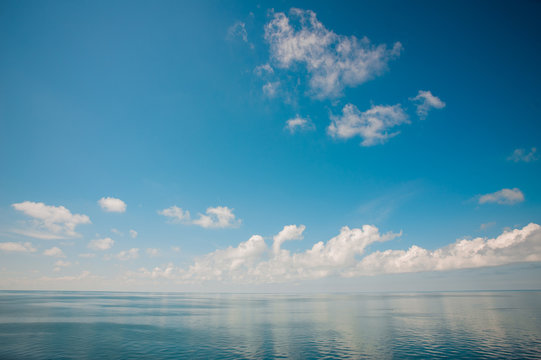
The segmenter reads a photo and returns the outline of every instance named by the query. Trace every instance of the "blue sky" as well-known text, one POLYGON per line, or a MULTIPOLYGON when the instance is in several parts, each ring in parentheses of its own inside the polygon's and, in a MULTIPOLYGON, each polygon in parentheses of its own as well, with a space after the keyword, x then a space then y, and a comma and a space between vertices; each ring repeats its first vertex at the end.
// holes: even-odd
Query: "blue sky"
POLYGON ((491 288, 539 288, 541 249, 540 139, 541 85, 539 3, 399 2, 264 2, 256 3, 190 2, 4 2, 0 6, 0 287, 5 289, 248 290, 264 289, 361 290, 491 288))

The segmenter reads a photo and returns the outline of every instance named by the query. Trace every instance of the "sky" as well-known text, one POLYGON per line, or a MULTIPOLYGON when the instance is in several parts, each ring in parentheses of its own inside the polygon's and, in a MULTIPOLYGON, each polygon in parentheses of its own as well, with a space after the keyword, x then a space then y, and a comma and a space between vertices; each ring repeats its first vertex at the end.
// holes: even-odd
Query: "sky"
POLYGON ((514 289, 541 289, 541 136, 540 2, 518 2, 280 1, 268 2, 88 1, 2 1, 0 9, 0 289, 167 291, 305 291, 328 292, 514 289))

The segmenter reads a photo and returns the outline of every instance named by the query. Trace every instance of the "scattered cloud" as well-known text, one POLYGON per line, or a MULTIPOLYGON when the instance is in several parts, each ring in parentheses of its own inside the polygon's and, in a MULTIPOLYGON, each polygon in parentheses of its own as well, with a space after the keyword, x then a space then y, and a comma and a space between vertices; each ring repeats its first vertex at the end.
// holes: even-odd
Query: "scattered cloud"
POLYGON ((24 201, 26 202, 11 204, 15 210, 23 212, 24 214, 33 218, 28 224, 30 229, 14 230, 14 232, 27 236, 44 239, 59 239, 71 237, 78 237, 81 235, 75 232, 76 226, 80 224, 87 224, 92 223, 87 215, 76 214, 72 214, 68 209, 63 206, 50 206, 40 202, 36 202, 24 201))
POLYGON ((53 271, 58 272, 62 270, 60 269, 71 266, 71 262, 60 260, 59 260, 55 262, 53 271))
POLYGON ((418 95, 410 99, 412 101, 416 104, 417 109, 416 112, 420 119, 426 119, 428 112, 432 109, 442 109, 447 105, 442 100, 435 96, 429 91, 419 90, 418 95))
POLYGON ((115 228, 113 228, 112 227, 111 232, 117 235, 121 236, 125 235, 122 232, 115 228))
POLYGON ((159 249, 153 248, 148 248, 147 247, 146 252, 149 256, 154 257, 159 255, 159 249))
POLYGON ((386 45, 373 45, 366 37, 359 39, 354 36, 345 36, 339 35, 328 29, 319 21, 313 11, 292 8, 289 12, 289 16, 281 12, 274 13, 271 20, 265 25, 265 39, 268 43, 271 61, 275 67, 283 69, 290 69, 297 65, 304 66, 308 75, 308 81, 311 93, 318 99, 341 97, 344 88, 357 86, 381 74, 387 67, 388 62, 400 54, 402 45, 397 41, 390 50, 386 45))
POLYGON ((346 139, 358 136, 362 138, 361 146, 371 146, 384 143, 390 138, 399 134, 399 132, 388 132, 391 128, 409 122, 407 115, 399 104, 391 106, 374 105, 369 109, 361 113, 356 106, 352 104, 346 104, 343 109, 341 116, 337 116, 331 115, 331 123, 328 128, 328 132, 332 137, 346 139))
POLYGON ((517 188, 509 189, 504 188, 504 189, 498 191, 480 196, 478 202, 480 204, 491 203, 495 203, 507 205, 511 205, 525 201, 524 200, 524 196, 521 190, 517 188))
POLYGON ((262 65, 257 66, 254 70, 254 73, 258 76, 263 77, 267 75, 271 75, 274 74, 274 69, 267 63, 262 65))
POLYGON ((189 211, 184 211, 183 209, 176 206, 172 206, 169 208, 167 208, 158 212, 158 214, 165 216, 171 219, 172 221, 177 222, 189 223, 191 219, 189 211))
POLYGON ((130 230, 129 231, 130 237, 132 238, 136 238, 138 236, 138 232, 132 229, 130 230))
POLYGON ((262 88, 263 92, 267 97, 272 98, 276 96, 279 88, 280 87, 280 83, 279 81, 275 81, 273 82, 267 82, 262 88))
POLYGON ((22 242, 0 242, 0 251, 9 252, 36 252, 36 250, 32 245, 30 242, 20 243, 22 242))
POLYGON ((139 249, 137 248, 132 248, 132 249, 119 252, 116 256, 118 259, 123 261, 137 259, 139 256, 139 249))
POLYGON ((89 248, 94 250, 98 250, 102 251, 110 249, 114 244, 114 240, 108 237, 105 238, 93 240, 89 242, 88 247, 89 248))
POLYGON ((49 249, 46 249, 43 253, 43 255, 54 257, 59 257, 63 258, 66 257, 63 251, 59 248, 55 246, 49 249))
POLYGON ((444 247, 434 250, 428 250, 415 245, 406 250, 393 250, 375 251, 366 255, 366 251, 371 244, 390 240, 402 234, 393 233, 381 234, 377 227, 369 225, 353 229, 344 226, 338 235, 326 242, 318 242, 306 251, 294 253, 279 248, 284 241, 302 238, 304 226, 288 225, 273 238, 272 248, 268 247, 261 235, 254 235, 237 246, 218 250, 196 259, 193 264, 186 269, 178 268, 170 264, 165 267, 157 267, 152 270, 140 269, 140 275, 155 278, 162 277, 184 282, 199 282, 212 280, 230 282, 255 283, 269 283, 315 279, 333 276, 352 277, 382 274, 428 271, 441 271, 502 265, 520 262, 541 262, 541 226, 531 223, 521 229, 507 230, 495 238, 460 239, 444 247))
POLYGON ((102 197, 98 202, 98 203, 103 210, 107 212, 114 212, 123 213, 127 210, 126 209, 127 206, 125 202, 117 198, 109 197, 102 197))
POLYGON ((530 151, 530 152, 522 148, 516 149, 514 151, 507 159, 507 160, 517 162, 532 162, 538 160, 538 156, 536 155, 536 151, 537 151, 535 147, 532 147, 530 151))
POLYGON ((303 118, 298 115, 294 118, 290 119, 286 121, 285 129, 286 129, 292 134, 299 131, 306 130, 313 130, 315 129, 315 125, 307 118, 303 118))
POLYGON ((229 27, 227 33, 228 39, 232 40, 233 39, 240 39, 244 42, 248 43, 248 34, 246 28, 245 23, 240 21, 236 21, 233 25, 229 27))
POLYGON ((189 211, 185 211, 175 205, 171 207, 157 212, 160 213, 159 214, 170 218, 174 221, 186 224, 191 224, 200 226, 204 228, 228 228, 241 226, 240 225, 242 221, 235 216, 232 209, 224 206, 212 207, 207 208, 205 214, 198 213, 199 218, 191 219, 189 211))

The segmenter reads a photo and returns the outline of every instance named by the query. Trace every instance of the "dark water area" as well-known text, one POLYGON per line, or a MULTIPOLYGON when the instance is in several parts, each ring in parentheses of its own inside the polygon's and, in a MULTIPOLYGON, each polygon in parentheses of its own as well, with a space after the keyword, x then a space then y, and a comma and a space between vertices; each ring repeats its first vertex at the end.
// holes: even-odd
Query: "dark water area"
POLYGON ((283 295, 256 294, 124 293, 90 292, 41 292, 0 291, 0 359, 273 359, 277 358, 300 359, 421 359, 438 358, 461 359, 541 359, 541 292, 531 291, 376 294, 283 295))

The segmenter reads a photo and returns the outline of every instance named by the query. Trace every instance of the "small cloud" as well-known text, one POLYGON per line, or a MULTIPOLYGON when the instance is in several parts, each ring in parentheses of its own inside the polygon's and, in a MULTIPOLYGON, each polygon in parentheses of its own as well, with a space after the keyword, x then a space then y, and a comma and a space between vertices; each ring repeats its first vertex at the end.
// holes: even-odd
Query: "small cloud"
POLYGON ((240 226, 241 220, 236 218, 233 213, 233 209, 224 206, 220 206, 216 207, 208 207, 205 214, 199 214, 199 218, 192 221, 193 224, 206 228, 225 228, 236 227, 240 226))
POLYGON ((496 223, 497 222, 487 222, 489 223, 484 223, 480 225, 480 230, 482 230, 483 231, 488 229, 489 228, 493 227, 496 223))
POLYGON ((149 256, 154 257, 159 255, 159 250, 155 248, 148 248, 147 247, 146 252, 149 256))
POLYGON ((172 206, 170 207, 160 211, 158 211, 158 214, 171 218, 173 222, 180 222, 189 223, 191 219, 189 211, 184 211, 183 209, 176 206, 172 206))
POLYGON ((136 238, 138 236, 138 232, 132 229, 130 230, 129 231, 130 235, 132 238, 136 238))
POLYGON ((125 235, 122 232, 115 228, 113 228, 112 227, 111 232, 117 235, 121 236, 125 235))
POLYGON ((516 149, 515 149, 513 153, 507 158, 508 161, 519 162, 532 162, 538 160, 538 156, 536 154, 536 148, 532 147, 529 153, 524 148, 516 149))
POLYGON ((43 252, 43 255, 55 257, 59 257, 64 258, 65 256, 65 255, 61 249, 57 247, 51 247, 53 248, 48 249, 43 252))
POLYGON ((228 39, 236 39, 236 38, 240 39, 244 42, 248 43, 248 36, 246 28, 245 23, 240 21, 238 21, 228 28, 228 39))
POLYGON ((93 253, 84 253, 77 255, 82 258, 94 258, 96 255, 93 253))
POLYGON ((94 250, 98 250, 102 251, 110 249, 113 245, 115 241, 108 237, 105 238, 93 240, 89 242, 88 247, 89 248, 94 250))
POLYGON ((425 119, 431 109, 442 109, 447 105, 442 100, 435 96, 429 91, 420 90, 417 96, 409 100, 413 101, 416 104, 417 110, 416 112, 420 119, 425 119))
POLYGON ((198 213, 199 217, 195 219, 191 219, 189 211, 186 211, 176 206, 171 207, 157 212, 160 213, 159 214, 173 219, 173 221, 188 224, 197 225, 206 228, 221 228, 236 227, 240 225, 241 220, 236 218, 233 213, 233 209, 224 206, 212 207, 207 208, 205 214, 198 213))
POLYGON ((496 192, 483 195, 480 196, 478 202, 479 204, 492 203, 496 203, 500 204, 511 205, 525 201, 524 200, 524 196, 520 189, 516 188, 511 189, 503 189, 496 192))
POLYGON ((22 242, 0 242, 0 251, 9 252, 36 252, 36 250, 32 245, 30 242, 20 243, 22 242))
POLYGON ((131 249, 126 251, 122 251, 117 254, 116 257, 117 258, 120 260, 124 261, 136 259, 139 257, 139 249, 137 248, 133 248, 131 249))
POLYGON ((122 213, 126 211, 127 206, 125 202, 117 198, 109 197, 102 197, 98 202, 98 203, 103 210, 107 212, 117 212, 122 213))
POLYGON ((280 82, 278 81, 274 81, 276 82, 267 82, 262 88, 263 92, 267 97, 272 98, 276 96, 279 88, 280 86, 280 82))
POLYGON ((61 270, 63 268, 71 266, 71 262, 60 260, 59 260, 55 262, 55 269, 54 267, 53 271, 57 272, 61 270))
POLYGON ((331 116, 331 123, 328 128, 328 132, 332 137, 346 139, 358 136, 363 139, 361 143, 362 146, 371 146, 384 143, 389 139, 399 134, 399 132, 389 132, 391 128, 409 122, 407 115, 399 104, 391 106, 374 105, 369 109, 361 113, 356 106, 352 104, 346 104, 343 109, 341 116, 331 116))
POLYGON ((298 115, 294 118, 290 119, 286 121, 286 124, 285 129, 286 129, 292 134, 298 131, 307 130, 315 130, 315 125, 307 118, 303 118, 298 115))
POLYGON ((12 204, 12 207, 17 210, 34 219, 27 224, 31 229, 19 230, 14 230, 14 232, 27 236, 44 239, 59 239, 73 237, 78 237, 81 235, 75 232, 75 227, 80 224, 90 224, 91 222, 87 215, 73 214, 68 209, 63 206, 50 206, 40 202, 36 202, 24 201, 26 202, 12 204))
POLYGON ((266 75, 270 75, 274 74, 274 69, 267 63, 262 65, 257 66, 254 70, 254 72, 257 76, 262 77, 266 75))
POLYGON ((181 248, 178 246, 172 246, 171 249, 172 251, 177 252, 177 253, 181 251, 181 248))

